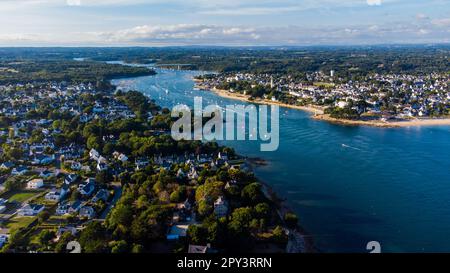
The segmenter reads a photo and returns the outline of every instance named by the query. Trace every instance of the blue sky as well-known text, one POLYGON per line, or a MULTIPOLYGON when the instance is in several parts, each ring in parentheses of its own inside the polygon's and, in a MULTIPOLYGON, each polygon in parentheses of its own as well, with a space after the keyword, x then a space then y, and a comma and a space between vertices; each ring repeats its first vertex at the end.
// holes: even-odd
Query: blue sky
POLYGON ((332 45, 398 43, 450 43, 450 0, 0 0, 0 45, 7 46, 124 46, 128 45, 147 46, 180 45, 332 45))

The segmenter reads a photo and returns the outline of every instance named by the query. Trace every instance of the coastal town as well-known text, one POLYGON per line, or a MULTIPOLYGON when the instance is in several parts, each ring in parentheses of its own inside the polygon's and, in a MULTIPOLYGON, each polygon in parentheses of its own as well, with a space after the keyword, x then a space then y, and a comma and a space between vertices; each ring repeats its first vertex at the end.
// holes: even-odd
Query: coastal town
MULTIPOLYGON (((0 57, 0 185, 0 253, 67 253, 79 250, 83 253, 296 253, 326 251, 329 243, 339 249, 348 243, 343 242, 341 220, 349 216, 338 212, 332 222, 327 222, 335 211, 315 204, 329 188, 325 185, 310 194, 298 186, 316 182, 315 175, 322 183, 363 181, 372 175, 359 167, 362 160, 372 160, 361 146, 343 132, 373 135, 395 134, 403 141, 402 129, 382 130, 333 126, 309 118, 340 124, 385 127, 449 125, 449 78, 445 52, 432 48, 432 61, 417 60, 429 49, 406 49, 394 53, 394 60, 385 55, 388 49, 348 49, 325 51, 226 49, 159 50, 136 48, 112 49, 49 49, 7 50, 0 57), (284 135, 279 150, 269 155, 252 149, 246 142, 237 143, 175 139, 171 128, 177 121, 168 107, 191 102, 196 95, 223 107, 241 100, 248 104, 272 104, 313 113, 307 115, 283 109, 282 129, 288 122, 294 129, 289 136, 284 135), (323 133, 300 137, 306 144, 312 137, 321 139, 314 154, 309 154, 310 145, 299 145, 298 132, 312 127, 338 131, 336 140, 323 133), (321 148, 325 142, 330 149, 329 153, 321 148), (325 169, 319 162, 328 161, 325 169), (357 167, 357 171, 341 171, 357 167)), ((414 166, 399 164, 376 169, 376 173, 389 169, 425 169, 427 158, 420 153, 414 166)), ((344 249, 358 252, 367 250, 365 237, 344 249)), ((422 146, 426 155, 434 150, 422 146)), ((381 178, 387 184, 392 177, 381 178)), ((377 187, 376 182, 365 185, 377 187)))
POLYGON ((390 124, 410 124, 414 121, 448 118, 450 114, 450 77, 448 73, 433 73, 421 76, 405 74, 369 74, 364 78, 357 80, 340 77, 336 71, 332 70, 327 73, 320 71, 306 74, 304 78, 300 78, 287 74, 222 73, 202 75, 196 78, 198 89, 215 91, 220 95, 228 96, 232 98, 244 98, 249 101, 269 103, 308 109, 316 114, 317 119, 349 121, 349 123, 375 125, 390 124))
POLYGON ((272 193, 253 176, 252 168, 246 159, 235 154, 233 150, 213 143, 175 141, 170 138, 170 113, 139 92, 104 91, 89 83, 46 82, 1 85, 0 90, 0 248, 3 252, 66 252, 69 241, 79 241, 83 252, 95 253, 100 252, 166 252, 195 253, 220 252, 235 248, 253 252, 308 252, 308 246, 298 229, 296 215, 281 208, 272 193))

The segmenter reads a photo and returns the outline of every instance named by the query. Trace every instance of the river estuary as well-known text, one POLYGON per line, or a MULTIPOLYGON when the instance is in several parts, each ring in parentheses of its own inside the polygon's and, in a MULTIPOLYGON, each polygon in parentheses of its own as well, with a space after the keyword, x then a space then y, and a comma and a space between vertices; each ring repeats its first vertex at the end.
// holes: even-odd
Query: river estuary
MULTIPOLYGON (((258 178, 272 187, 299 216, 301 224, 314 239, 317 247, 323 252, 367 252, 366 245, 369 241, 379 241, 383 252, 433 252, 450 251, 450 127, 373 128, 369 127, 348 127, 312 120, 309 113, 292 109, 280 108, 280 146, 276 152, 261 152, 258 141, 231 141, 222 143, 234 148, 238 153, 246 156, 264 158, 269 164, 254 169, 258 178)), ((194 96, 203 96, 203 105, 216 104, 224 106, 243 102, 222 98, 211 92, 194 90, 193 76, 202 73, 197 71, 180 71, 157 69, 158 75, 152 76, 114 80, 113 83, 123 90, 138 90, 155 100, 159 105, 170 108, 178 103, 192 106, 194 96)))

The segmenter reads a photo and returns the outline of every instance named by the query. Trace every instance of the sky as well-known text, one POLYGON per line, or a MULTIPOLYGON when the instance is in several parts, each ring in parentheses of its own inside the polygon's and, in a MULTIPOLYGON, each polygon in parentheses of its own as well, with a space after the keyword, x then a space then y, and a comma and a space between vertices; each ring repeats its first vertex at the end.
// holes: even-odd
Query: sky
POLYGON ((423 43, 450 43, 450 0, 0 0, 0 46, 153 46, 186 45, 260 46, 335 45, 400 44, 423 43))

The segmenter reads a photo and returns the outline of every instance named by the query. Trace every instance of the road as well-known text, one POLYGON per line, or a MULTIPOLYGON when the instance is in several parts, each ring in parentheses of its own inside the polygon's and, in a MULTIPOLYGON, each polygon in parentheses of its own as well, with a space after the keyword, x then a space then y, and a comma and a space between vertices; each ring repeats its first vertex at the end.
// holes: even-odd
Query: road
POLYGON ((106 208, 98 219, 101 220, 105 220, 107 216, 111 210, 115 205, 120 198, 122 194, 122 187, 120 186, 114 186, 114 194, 113 198, 107 208, 106 208))

